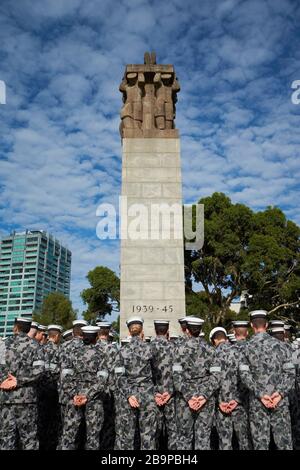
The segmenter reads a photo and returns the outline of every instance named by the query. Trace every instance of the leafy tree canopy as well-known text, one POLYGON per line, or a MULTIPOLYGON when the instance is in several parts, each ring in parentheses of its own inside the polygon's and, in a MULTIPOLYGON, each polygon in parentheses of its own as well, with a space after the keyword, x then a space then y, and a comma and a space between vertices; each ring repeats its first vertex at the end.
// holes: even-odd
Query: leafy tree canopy
POLYGON ((91 271, 86 275, 91 287, 83 290, 81 294, 83 301, 89 308, 84 313, 84 318, 88 321, 94 321, 98 318, 104 318, 105 315, 110 314, 114 310, 118 310, 119 306, 120 290, 120 282, 118 276, 113 271, 106 267, 98 266, 91 271))
POLYGON ((42 304, 41 310, 34 312, 33 319, 39 323, 47 326, 50 324, 56 324, 61 325, 64 329, 68 329, 72 327, 72 321, 76 319, 76 313, 73 309, 71 301, 63 294, 59 292, 52 292, 45 298, 42 304))
POLYGON ((230 314, 230 305, 235 296, 240 296, 243 290, 247 290, 251 296, 250 309, 263 308, 274 314, 296 319, 299 315, 300 273, 299 259, 300 255, 300 229, 294 222, 287 220, 283 212, 278 207, 269 207, 263 211, 256 213, 243 204, 233 204, 229 198, 223 193, 214 193, 212 196, 200 199, 199 203, 204 204, 205 222, 205 240, 202 249, 194 252, 186 251, 185 256, 186 288, 187 294, 187 310, 190 314, 198 302, 199 312, 206 313, 213 325, 224 323, 230 314), (204 292, 194 293, 196 283, 200 287, 204 292))

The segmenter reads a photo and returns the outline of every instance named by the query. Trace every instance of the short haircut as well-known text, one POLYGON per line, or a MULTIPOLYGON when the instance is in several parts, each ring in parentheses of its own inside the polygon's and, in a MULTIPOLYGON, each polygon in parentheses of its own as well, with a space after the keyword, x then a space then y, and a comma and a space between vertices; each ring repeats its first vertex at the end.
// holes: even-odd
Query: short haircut
POLYGON ((188 325, 187 323, 187 329, 193 337, 199 337, 201 330, 201 326, 197 325, 188 325))
POLYGON ((224 332, 220 331, 219 331, 214 334, 212 339, 213 341, 217 339, 218 340, 225 339, 226 341, 227 337, 226 334, 224 332))
POLYGON ((133 323, 129 325, 129 331, 131 335, 132 336, 136 336, 140 335, 143 329, 143 325, 139 323, 133 323))
POLYGON ((265 328, 267 325, 267 319, 263 317, 259 317, 257 318, 253 318, 251 321, 252 325, 256 328, 265 328))
POLYGON ((76 337, 82 336, 82 333, 81 326, 75 325, 73 328, 73 336, 76 337))
POLYGON ((99 335, 108 336, 110 331, 110 327, 100 327, 99 335))
POLYGON ((169 329, 169 325, 161 324, 157 324, 153 325, 155 326, 155 331, 157 335, 166 335, 169 329))
POLYGON ((16 322, 15 324, 17 325, 18 331, 23 333, 28 334, 30 330, 31 326, 32 325, 28 322, 16 322))
POLYGON ((237 336, 245 336, 246 333, 248 333, 248 327, 246 326, 235 326, 234 329, 235 333, 236 331, 237 336))

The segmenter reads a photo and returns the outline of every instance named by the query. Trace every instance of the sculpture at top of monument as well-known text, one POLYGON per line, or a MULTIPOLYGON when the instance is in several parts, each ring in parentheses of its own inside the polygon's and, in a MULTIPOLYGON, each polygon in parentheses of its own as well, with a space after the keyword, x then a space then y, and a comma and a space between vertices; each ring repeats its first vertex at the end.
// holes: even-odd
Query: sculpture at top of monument
POLYGON ((142 103, 143 89, 142 87, 145 81, 143 73, 137 73, 127 73, 120 86, 120 90, 123 94, 123 100, 124 104, 121 113, 121 117, 124 128, 134 129, 135 128, 141 128, 142 120, 142 103))
POLYGON ((177 100, 176 94, 180 91, 180 86, 178 81, 175 75, 163 73, 155 73, 154 79, 156 100, 155 105, 155 121, 157 129, 173 129, 176 111, 175 105, 177 100))
POLYGON ((121 121, 120 132, 122 138, 156 137, 173 138, 178 138, 178 132, 175 128, 175 118, 176 110, 177 94, 181 89, 172 65, 162 65, 156 64, 156 54, 146 52, 144 56, 144 64, 136 65, 127 65, 120 89, 123 94, 123 106, 121 112, 121 121))

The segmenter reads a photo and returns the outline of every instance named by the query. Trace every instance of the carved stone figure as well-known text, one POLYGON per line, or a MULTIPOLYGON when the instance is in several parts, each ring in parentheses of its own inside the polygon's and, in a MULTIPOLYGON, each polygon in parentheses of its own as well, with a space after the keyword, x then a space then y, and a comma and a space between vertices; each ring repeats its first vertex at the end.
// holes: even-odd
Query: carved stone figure
POLYGON ((120 86, 120 90, 123 94, 123 100, 124 104, 121 111, 122 128, 131 128, 129 129, 141 128, 142 120, 142 107, 143 85, 145 81, 144 74, 142 73, 127 73, 120 86))
POLYGON ((156 54, 153 52, 146 52, 144 56, 144 64, 127 65, 124 77, 119 89, 123 94, 123 106, 121 112, 121 128, 120 126, 121 138, 126 137, 130 138, 137 137, 163 137, 170 138, 178 137, 178 132, 175 128, 175 106, 180 88, 174 69, 173 65, 162 65, 156 64, 156 54))
POLYGON ((154 77, 154 81, 156 92, 155 115, 155 119, 156 127, 161 130, 166 129, 174 129, 175 110, 176 94, 180 89, 179 84, 174 74, 162 73, 156 73, 154 77))

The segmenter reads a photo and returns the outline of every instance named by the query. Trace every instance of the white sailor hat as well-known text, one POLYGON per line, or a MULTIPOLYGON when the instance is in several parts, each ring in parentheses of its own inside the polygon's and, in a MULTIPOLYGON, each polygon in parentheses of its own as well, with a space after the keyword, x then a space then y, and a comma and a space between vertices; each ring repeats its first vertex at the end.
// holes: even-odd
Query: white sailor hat
POLYGON ((62 335, 63 339, 65 339, 70 336, 72 336, 73 332, 73 330, 71 329, 69 329, 65 331, 62 335))
POLYGON ((127 327, 128 327, 132 324, 136 323, 141 324, 143 325, 144 321, 141 317, 135 316, 137 317, 130 317, 126 322, 127 327))
POLYGON ((292 325, 285 323, 284 326, 284 330, 289 331, 292 327, 292 325))
POLYGON ((186 317, 180 317, 182 318, 178 319, 178 322, 181 324, 186 323, 186 317))
POLYGON ((43 325, 39 324, 38 329, 38 331, 42 331, 46 332, 47 328, 45 325, 43 325))
POLYGON ((284 321, 280 320, 278 320, 274 319, 276 320, 271 320, 269 321, 269 325, 272 327, 284 327, 284 321))
POLYGON ((39 325, 38 322, 32 321, 31 324, 31 328, 39 329, 38 328, 39 325))
POLYGON ((122 339, 121 340, 121 345, 124 345, 130 343, 130 341, 131 339, 127 337, 122 339))
POLYGON ((78 320, 74 320, 72 323, 73 327, 78 326, 88 326, 88 322, 86 320, 80 319, 76 319, 78 320))
POLYGON ((209 338, 210 342, 212 340, 214 335, 219 332, 221 332, 225 334, 226 337, 227 335, 227 334, 226 330, 222 327, 216 327, 212 329, 209 334, 209 338))
POLYGON ((254 310, 249 313, 250 319, 259 318, 266 318, 267 316, 267 311, 265 310, 254 310))
POLYGON ((106 321, 97 321, 96 324, 98 326, 101 328, 111 328, 111 323, 110 323, 106 321))
POLYGON ((284 327, 273 327, 269 329, 270 334, 277 333, 283 333, 285 332, 284 327))
POLYGON ((238 341, 237 340, 234 336, 229 339, 230 343, 234 343, 238 341))
POLYGON ((165 320, 157 319, 158 320, 154 320, 154 325, 165 325, 165 326, 169 325, 170 321, 169 320, 165 320))
POLYGON ((179 338, 179 336, 177 335, 171 335, 170 338, 170 340, 175 340, 179 338))
POLYGON ((63 330, 62 326, 55 324, 50 324, 52 325, 48 325, 47 329, 48 331, 53 330, 57 331, 62 333, 63 331, 63 330))
POLYGON ((202 331, 199 336, 202 337, 206 336, 205 335, 204 331, 203 333, 202 331))
POLYGON ((91 334, 96 335, 100 330, 101 329, 97 326, 94 326, 91 325, 87 326, 83 326, 81 329, 83 334, 91 334))
POLYGON ((185 320, 187 324, 187 325, 198 326, 202 326, 204 322, 204 320, 200 318, 191 316, 187 316, 186 318, 185 316, 185 320))
POLYGON ((32 319, 23 317, 19 317, 15 318, 15 323, 24 323, 29 324, 27 323, 31 324, 32 323, 32 319))
POLYGON ((145 336, 145 342, 150 343, 152 339, 152 337, 150 336, 145 336))
POLYGON ((232 325, 234 328, 243 327, 247 327, 249 326, 249 322, 248 321, 240 320, 234 320, 236 321, 232 321, 232 325))

